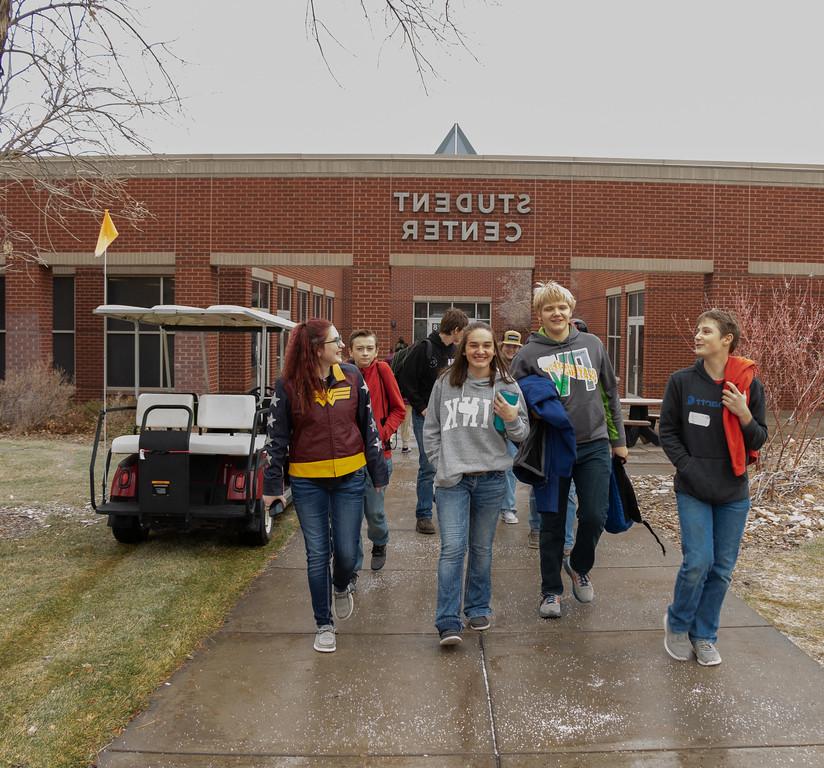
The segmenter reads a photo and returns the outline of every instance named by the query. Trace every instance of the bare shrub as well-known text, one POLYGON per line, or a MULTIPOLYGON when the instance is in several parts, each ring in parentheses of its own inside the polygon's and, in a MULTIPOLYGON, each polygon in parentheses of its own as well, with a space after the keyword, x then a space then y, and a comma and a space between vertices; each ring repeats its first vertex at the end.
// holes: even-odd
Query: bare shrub
POLYGON ((740 353, 758 363, 758 375, 764 386, 768 408, 775 426, 762 450, 759 470, 754 483, 754 498, 781 495, 783 486, 792 487, 798 484, 804 456, 815 437, 824 413, 824 297, 815 291, 811 280, 788 280, 774 283, 767 295, 759 295, 744 287, 730 297, 729 307, 738 317, 742 331, 740 353))
POLYGON ((39 362, 22 369, 7 371, 6 379, 0 382, 0 427, 16 433, 23 433, 38 429, 49 422, 58 420, 72 408, 72 400, 76 388, 67 381, 63 372, 55 369, 45 362, 39 362))

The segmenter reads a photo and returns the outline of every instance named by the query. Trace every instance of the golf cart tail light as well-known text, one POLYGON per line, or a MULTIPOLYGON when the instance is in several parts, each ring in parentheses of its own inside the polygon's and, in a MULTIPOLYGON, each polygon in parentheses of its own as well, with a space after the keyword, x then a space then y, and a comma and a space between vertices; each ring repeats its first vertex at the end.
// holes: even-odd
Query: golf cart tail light
POLYGON ((233 484, 236 491, 241 492, 245 490, 245 476, 243 473, 239 473, 235 475, 233 484))
POLYGON ((127 469, 122 469, 119 475, 119 485, 121 489, 125 489, 129 486, 131 479, 131 472, 127 469))

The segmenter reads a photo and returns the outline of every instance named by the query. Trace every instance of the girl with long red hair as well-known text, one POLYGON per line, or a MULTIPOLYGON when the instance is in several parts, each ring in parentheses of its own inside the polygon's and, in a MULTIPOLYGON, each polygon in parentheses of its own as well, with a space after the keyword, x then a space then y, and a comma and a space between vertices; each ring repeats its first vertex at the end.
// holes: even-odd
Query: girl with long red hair
POLYGON ((356 563, 366 470, 377 492, 382 492, 389 480, 380 437, 374 421, 368 388, 356 366, 342 362, 341 353, 344 345, 335 326, 326 320, 311 319, 292 330, 282 374, 276 385, 267 424, 269 465, 264 474, 264 503, 270 505, 278 501, 284 503, 284 469, 288 455, 288 471, 293 499, 305 541, 309 587, 317 630, 313 647, 320 652, 333 652, 336 648, 335 618, 342 621, 352 615, 354 604, 350 583, 356 563))

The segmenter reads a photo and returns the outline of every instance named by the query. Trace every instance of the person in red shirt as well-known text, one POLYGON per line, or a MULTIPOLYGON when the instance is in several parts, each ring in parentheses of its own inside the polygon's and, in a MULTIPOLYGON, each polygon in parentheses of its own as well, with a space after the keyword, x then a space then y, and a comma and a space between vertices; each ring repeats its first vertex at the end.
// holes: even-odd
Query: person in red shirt
MULTIPOLYGON (((382 442, 389 477, 392 471, 392 454, 389 440, 396 432, 406 416, 406 408, 396 380, 389 365, 383 361, 377 359, 378 348, 377 337, 374 331, 363 329, 351 333, 349 344, 352 359, 360 371, 369 389, 375 422, 382 442)), ((386 548, 389 538, 389 531, 384 509, 384 494, 376 491, 374 486, 367 477, 365 488, 363 509, 367 524, 367 535, 372 544, 370 569, 377 571, 384 566, 386 559, 386 548)), ((363 547, 359 538, 357 561, 353 578, 353 584, 363 561, 363 547)))

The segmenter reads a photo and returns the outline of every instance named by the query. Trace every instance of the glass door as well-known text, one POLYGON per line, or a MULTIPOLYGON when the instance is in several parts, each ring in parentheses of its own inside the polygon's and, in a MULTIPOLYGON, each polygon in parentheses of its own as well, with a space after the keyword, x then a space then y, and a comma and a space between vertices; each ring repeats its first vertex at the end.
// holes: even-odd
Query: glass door
POLYGON ((644 334, 644 292, 639 292, 627 294, 628 323, 627 344, 627 361, 626 392, 628 396, 642 396, 643 388, 644 334))

